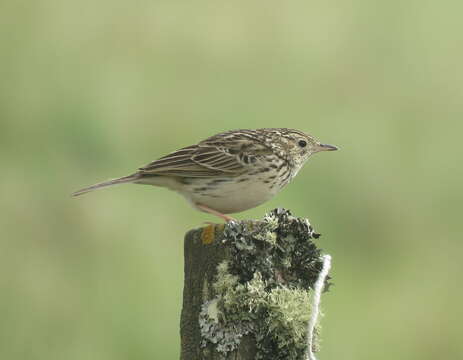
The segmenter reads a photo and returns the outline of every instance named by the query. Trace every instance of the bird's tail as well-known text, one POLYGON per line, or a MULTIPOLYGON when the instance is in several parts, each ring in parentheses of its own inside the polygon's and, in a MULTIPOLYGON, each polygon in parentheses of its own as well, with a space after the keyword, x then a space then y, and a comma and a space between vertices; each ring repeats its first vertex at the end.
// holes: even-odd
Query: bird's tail
POLYGON ((72 196, 78 196, 94 190, 114 185, 126 183, 131 183, 139 179, 140 175, 136 173, 131 175, 119 178, 114 179, 107 181, 99 183, 93 185, 79 190, 73 193, 72 192, 72 196))

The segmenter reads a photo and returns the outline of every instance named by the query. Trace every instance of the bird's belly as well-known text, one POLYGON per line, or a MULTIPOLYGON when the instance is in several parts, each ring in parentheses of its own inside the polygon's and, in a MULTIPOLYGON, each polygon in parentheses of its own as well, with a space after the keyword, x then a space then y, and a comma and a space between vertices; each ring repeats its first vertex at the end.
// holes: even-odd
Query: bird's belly
POLYGON ((201 204, 224 214, 235 213, 243 211, 257 206, 265 202, 271 198, 280 190, 278 186, 258 180, 249 181, 245 178, 236 178, 232 179, 224 179, 221 181, 216 180, 212 181, 204 179, 196 179, 193 184, 189 185, 187 191, 181 191, 185 197, 194 204, 201 204))

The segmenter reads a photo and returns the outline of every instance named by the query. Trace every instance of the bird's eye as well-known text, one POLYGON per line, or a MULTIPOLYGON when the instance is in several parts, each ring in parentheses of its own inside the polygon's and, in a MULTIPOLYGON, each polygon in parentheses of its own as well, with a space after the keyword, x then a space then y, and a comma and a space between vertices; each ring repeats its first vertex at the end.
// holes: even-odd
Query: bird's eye
POLYGON ((298 145, 301 147, 305 147, 307 144, 308 143, 304 140, 299 140, 298 145))

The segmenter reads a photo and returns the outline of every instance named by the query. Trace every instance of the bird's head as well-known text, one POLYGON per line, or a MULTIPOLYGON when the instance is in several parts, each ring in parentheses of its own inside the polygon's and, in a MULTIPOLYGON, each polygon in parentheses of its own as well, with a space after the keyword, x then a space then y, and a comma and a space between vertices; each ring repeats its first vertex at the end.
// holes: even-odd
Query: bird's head
POLYGON ((318 152, 325 151, 333 151, 339 149, 333 145, 323 144, 312 136, 298 130, 290 129, 277 129, 280 130, 281 135, 280 139, 281 145, 289 156, 288 159, 297 170, 308 160, 310 156, 318 152))

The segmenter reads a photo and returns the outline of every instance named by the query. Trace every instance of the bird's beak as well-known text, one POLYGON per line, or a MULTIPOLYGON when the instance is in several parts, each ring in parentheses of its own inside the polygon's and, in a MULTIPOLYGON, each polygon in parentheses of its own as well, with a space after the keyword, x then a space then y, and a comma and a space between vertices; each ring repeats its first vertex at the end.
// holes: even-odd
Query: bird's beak
POLYGON ((338 147, 334 146, 335 145, 323 144, 318 144, 318 151, 333 151, 338 150, 338 147))

